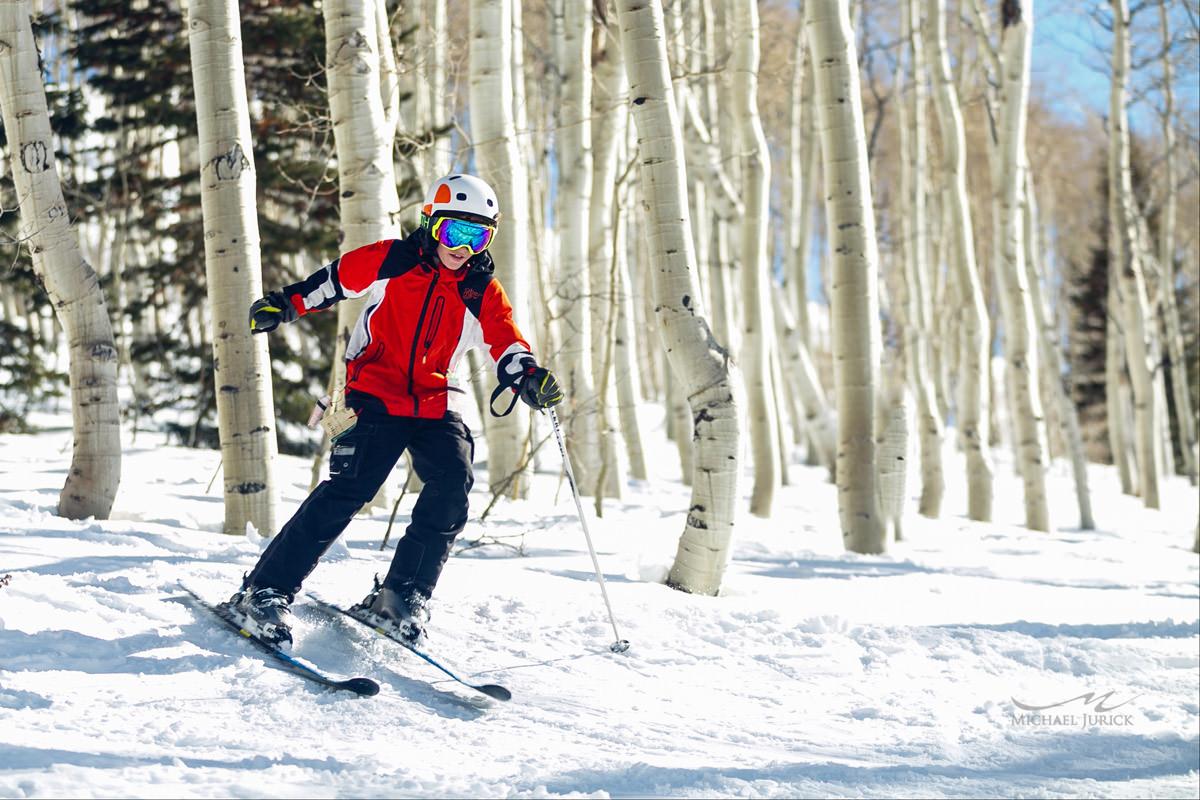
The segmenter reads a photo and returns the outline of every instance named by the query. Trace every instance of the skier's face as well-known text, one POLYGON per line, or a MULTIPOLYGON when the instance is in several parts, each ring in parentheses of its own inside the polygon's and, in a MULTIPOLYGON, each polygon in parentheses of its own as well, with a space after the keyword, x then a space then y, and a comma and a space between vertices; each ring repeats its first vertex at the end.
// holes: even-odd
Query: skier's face
POLYGON ((470 250, 466 247, 462 247, 452 250, 443 244, 439 243, 437 247, 437 256, 442 265, 452 270, 457 270, 463 266, 471 257, 470 250))

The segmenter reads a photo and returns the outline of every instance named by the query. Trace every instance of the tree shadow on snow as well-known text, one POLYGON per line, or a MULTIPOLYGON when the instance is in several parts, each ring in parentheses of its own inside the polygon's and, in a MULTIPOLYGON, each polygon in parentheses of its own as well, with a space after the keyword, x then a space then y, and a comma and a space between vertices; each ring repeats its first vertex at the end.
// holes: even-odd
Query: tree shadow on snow
MULTIPOLYGON (((179 643, 179 637, 164 637, 159 631, 110 639, 103 639, 70 630, 42 630, 34 634, 16 630, 0 629, 0 652, 4 669, 15 671, 63 670, 93 674, 148 674, 175 673, 184 668, 207 671, 217 668, 228 660, 220 654, 190 654, 176 657, 160 658, 137 656, 139 652, 164 648, 179 643)), ((199 642, 198 637, 184 636, 188 641, 199 642)))
MULTIPOLYGON (((1200 739, 1163 738, 1087 731, 1052 733, 1037 730, 1020 744, 1034 751, 1021 758, 999 756, 987 764, 986 754, 964 754, 969 760, 986 762, 981 766, 961 766, 942 763, 869 766, 831 762, 775 764, 754 768, 715 766, 689 769, 653 766, 642 763, 618 766, 610 770, 579 769, 550 779, 537 778, 541 791, 586 794, 604 791, 613 796, 677 796, 696 794, 734 795, 746 790, 733 783, 765 782, 775 794, 784 789, 784 795, 820 795, 848 789, 882 796, 918 791, 920 796, 1008 796, 1043 793, 1057 781, 1090 781, 1106 783, 1193 775, 1200 755, 1200 739)), ((1060 792, 1071 787, 1056 787, 1060 792)))
POLYGON ((28 747, 16 745, 0 745, 0 760, 6 771, 22 769, 37 770, 66 765, 103 770, 116 770, 148 766, 173 766, 181 763, 191 769, 266 770, 280 765, 331 773, 362 771, 361 763, 329 757, 322 759, 308 758, 253 756, 237 760, 226 760, 190 757, 176 753, 167 753, 160 756, 138 756, 98 752, 94 753, 59 749, 28 747))
MULTIPOLYGON (((558 570, 549 570, 533 569, 532 572, 539 572, 549 575, 588 582, 595 582, 596 578, 594 571, 590 572, 581 570, 572 570, 568 569, 558 570)), ((624 583, 628 584, 637 583, 643 583, 643 581, 636 581, 631 579, 624 575, 605 573, 603 575, 605 582, 615 584, 624 583)))
POLYGON ((976 631, 1013 632, 1036 638, 1140 639, 1145 638, 1191 638, 1200 634, 1200 620, 1176 623, 1172 620, 1105 624, 1049 624, 1021 620, 1009 623, 989 624, 951 624, 930 626, 951 631, 971 632, 976 631))
POLYGON ((947 570, 929 567, 909 561, 874 561, 792 558, 785 557, 773 558, 751 556, 735 558, 735 562, 743 566, 750 565, 747 571, 757 576, 799 579, 817 578, 850 579, 866 577, 883 577, 913 574, 945 574, 947 570))

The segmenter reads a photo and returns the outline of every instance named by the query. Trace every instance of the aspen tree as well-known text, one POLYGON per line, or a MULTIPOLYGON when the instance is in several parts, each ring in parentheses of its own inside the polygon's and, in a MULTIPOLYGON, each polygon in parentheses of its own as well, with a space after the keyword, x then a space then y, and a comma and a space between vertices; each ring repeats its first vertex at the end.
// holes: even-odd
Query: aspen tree
MULTIPOLYGON (((1117 280, 1110 278, 1107 296, 1107 317, 1105 343, 1106 418, 1110 450, 1123 492, 1128 495, 1139 495, 1138 478, 1130 430, 1131 404, 1121 321, 1122 294, 1117 280)), ((1109 238, 1109 253, 1113 252, 1112 238, 1116 234, 1110 223, 1109 238)))
MULTIPOLYGON (((381 83, 378 26, 375 4, 384 0, 325 0, 324 7, 328 91, 337 156, 341 220, 343 236, 340 247, 342 253, 385 239, 399 236, 399 200, 395 184, 392 151, 393 140, 388 133, 381 83)), ((333 369, 335 390, 345 382, 345 350, 351 330, 367 300, 365 296, 340 302, 337 307, 337 339, 333 369)))
POLYGON ((917 0, 905 0, 903 16, 909 41, 910 71, 912 81, 911 106, 902 98, 901 107, 912 120, 911 126, 901 122, 901 139, 905 146, 902 176, 908 176, 903 190, 911 212, 904 215, 903 223, 910 234, 905 236, 904 265, 904 280, 908 288, 906 339, 905 351, 909 382, 915 395, 919 432, 922 486, 918 512, 929 517, 938 518, 944 493, 944 480, 941 458, 943 431, 928 367, 930 349, 929 339, 932 311, 930 296, 927 196, 927 97, 921 8, 917 0))
POLYGON ((758 109, 759 26, 756 0, 738 0, 733 4, 731 33, 734 44, 733 57, 729 68, 732 92, 736 102, 733 115, 739 120, 738 140, 741 157, 742 193, 745 206, 740 237, 742 328, 741 364, 746 383, 747 408, 754 469, 754 479, 750 508, 754 515, 765 517, 770 515, 779 474, 776 427, 779 423, 771 403, 772 385, 769 364, 769 341, 773 326, 770 321, 771 309, 766 297, 770 287, 768 243, 770 159, 758 109))
POLYGON ((591 324, 589 305, 593 300, 588 278, 588 212, 593 190, 592 157, 592 46, 593 24, 591 3, 572 0, 564 4, 561 39, 559 43, 559 64, 563 77, 560 125, 557 132, 559 183, 558 209, 559 255, 553 280, 559 308, 561 366, 558 371, 570 409, 568 435, 578 487, 586 493, 591 493, 599 465, 598 404, 592 379, 591 324))
MULTIPOLYGON (((740 266, 735 258, 738 232, 732 218, 719 214, 713 223, 715 240, 713 250, 715 254, 711 266, 715 271, 709 282, 713 296, 713 328, 718 341, 732 353, 740 352, 740 311, 736 288, 740 266)), ((722 69, 708 79, 706 103, 710 130, 717 144, 717 160, 737 176, 739 149, 737 145, 730 71, 722 69)), ((728 0, 708 0, 706 7, 706 27, 712 29, 711 40, 707 45, 715 63, 724 64, 731 60, 730 10, 728 0)), ((714 203, 714 212, 721 207, 714 203)))
POLYGON ((1189 389, 1189 379, 1180 321, 1175 295, 1175 236, 1178 196, 1174 117, 1174 96, 1171 39, 1166 0, 1160 0, 1159 4, 1164 104, 1161 114, 1161 123, 1164 151, 1164 196, 1159 233, 1158 260, 1161 271, 1161 295, 1173 396, 1179 428, 1179 442, 1182 453, 1184 470, 1193 486, 1197 484, 1200 461, 1200 446, 1197 435, 1197 421, 1189 389))
POLYGON ((1041 247, 1038 232, 1038 208, 1032 172, 1026 164, 1024 216, 1027 282, 1030 290, 1030 298, 1039 334, 1038 338, 1042 367, 1051 395, 1048 399, 1056 405, 1060 419, 1065 430, 1075 483, 1081 530, 1092 530, 1095 526, 1091 505, 1086 462, 1076 408, 1068 396, 1062 376, 1063 368, 1054 319, 1047 308, 1043 296, 1040 279, 1041 247))
MULTIPOLYGON (((532 97, 527 93, 524 47, 525 40, 522 3, 516 1, 512 7, 512 64, 513 86, 512 102, 519 152, 523 162, 528 184, 527 196, 529 204, 528 241, 530 245, 528 257, 533 263, 533 286, 531 290, 532 319, 539 333, 538 342, 540 350, 547 353, 558 353, 557 341, 551 323, 552 309, 549 275, 549 241, 553 239, 553 231, 547 229, 544 218, 545 194, 549 181, 546 175, 548 157, 535 157, 535 151, 545 147, 546 132, 531 130, 532 97)), ((558 88, 556 84, 549 93, 544 104, 549 105, 558 88)), ((446 0, 436 0, 444 6, 446 0)))
POLYGON ((277 493, 273 477, 273 462, 277 454, 270 362, 266 337, 252 337, 247 320, 247 307, 262 292, 260 244, 256 205, 256 182, 242 51, 239 9, 235 0, 194 0, 188 6, 188 26, 196 101, 207 284, 212 316, 212 339, 224 484, 226 533, 241 534, 250 522, 261 535, 274 536, 277 493))
POLYGON ((637 412, 640 390, 638 378, 639 366, 635 358, 637 339, 633 294, 628 255, 628 230, 632 215, 628 208, 630 191, 627 184, 620 188, 617 211, 615 252, 617 284, 614 288, 617 311, 616 328, 614 342, 614 378, 621 431, 628 455, 630 477, 644 482, 648 477, 641 427, 637 412))
POLYGON ((832 411, 828 406, 825 393, 808 348, 804 341, 799 327, 779 294, 773 294, 778 338, 782 345, 781 350, 782 372, 791 392, 798 397, 804 411, 808 447, 815 452, 810 452, 810 463, 823 465, 828 469, 831 481, 836 479, 836 459, 837 441, 836 422, 832 411))
POLYGON ((820 133, 823 158, 827 234, 833 255, 831 270, 834 369, 838 428, 837 480, 841 523, 845 548, 858 553, 880 553, 886 549, 885 533, 879 514, 876 490, 876 453, 874 434, 874 403, 879 364, 880 339, 877 284, 878 258, 856 51, 846 0, 807 0, 806 19, 815 72, 817 127, 820 133))
POLYGON ((963 119, 951 71, 946 39, 946 21, 945 0, 927 0, 926 7, 933 35, 929 38, 933 51, 929 64, 943 151, 943 173, 948 184, 948 239, 952 239, 950 267, 962 298, 961 345, 957 406, 957 425, 967 458, 968 516, 976 521, 990 521, 992 516, 993 488, 993 469, 989 446, 988 401, 987 389, 989 362, 989 323, 975 256, 974 236, 966 179, 966 157, 963 119))
POLYGON ((632 110, 638 133, 638 152, 646 209, 647 238, 654 261, 654 311, 670 365, 690 402, 695 446, 695 464, 692 497, 676 558, 668 577, 668 583, 685 591, 713 595, 718 592, 729 555, 737 496, 739 437, 736 380, 726 352, 713 337, 703 308, 697 304, 698 282, 687 199, 682 136, 668 68, 662 7, 658 0, 618 0, 619 20, 632 101, 632 110))
MULTIPOLYGON (((472 0, 470 8, 470 79, 471 127, 480 175, 494 188, 503 215, 502 234, 497 236, 492 246, 496 275, 504 286, 518 319, 526 317, 529 303, 528 234, 528 185, 516 136, 512 104, 493 100, 512 97, 514 77, 512 70, 512 0, 472 0)), ((489 419, 486 429, 489 477, 496 483, 525 470, 530 414, 522 408, 504 417, 489 419)), ((526 497, 528 487, 520 474, 509 484, 512 497, 526 497)))
POLYGON ((811 107, 804 108, 811 103, 812 69, 805 68, 809 60, 804 22, 802 17, 798 26, 793 56, 793 68, 789 114, 788 160, 790 183, 788 202, 788 223, 787 280, 791 290, 790 297, 800 334, 807 347, 810 343, 810 330, 807 275, 809 258, 813 189, 813 160, 817 151, 812 133, 811 107))
POLYGON ((891 528, 895 542, 903 539, 903 519, 906 494, 910 399, 904 376, 906 370, 904 364, 893 364, 884 368, 883 384, 876 398, 876 432, 880 516, 886 529, 891 528))
MULTIPOLYGON (((427 34, 425 51, 429 64, 427 71, 428 84, 426 88, 429 97, 430 121, 433 133, 431 146, 432 154, 429 160, 434 178, 448 174, 451 167, 451 149, 448 116, 446 105, 446 66, 449 59, 446 0, 425 0, 426 12, 423 29, 427 34)), ((518 2, 514 7, 514 15, 520 6, 518 2)), ((520 29, 514 22, 514 33, 520 29)), ((513 73, 518 76, 524 74, 518 70, 513 73)))
POLYGON ((1110 270, 1115 273, 1120 287, 1124 344, 1133 393, 1136 449, 1140 491, 1144 504, 1150 508, 1160 508, 1160 467, 1162 442, 1159 434, 1151 355, 1155 350, 1153 341, 1154 332, 1141 256, 1136 245, 1138 230, 1137 210, 1133 196, 1126 97, 1130 57, 1128 40, 1130 20, 1127 0, 1111 0, 1114 36, 1109 124, 1109 207, 1113 249, 1110 270))
POLYGON ((72 228, 60 183, 46 98, 30 18, 30 5, 24 0, 0 0, 0 108, 11 159, 10 166, 20 212, 20 236, 29 244, 35 272, 42 281, 68 341, 73 437, 72 464, 59 498, 58 515, 73 519, 108 519, 117 491, 121 472, 120 424, 117 391, 117 352, 104 297, 96 273, 82 257, 76 232, 72 228))
POLYGON ((618 434, 616 386, 612 376, 614 367, 610 343, 615 327, 615 226, 619 173, 618 154, 628 131, 627 86, 617 33, 605 23, 596 28, 593 75, 593 163, 594 189, 589 208, 589 272, 591 325, 592 380, 599 404, 596 417, 599 428, 601 458, 598 463, 604 475, 604 488, 596 487, 596 496, 620 497, 623 480, 616 442, 618 434))
POLYGON ((1024 195, 1025 137, 1028 116, 1029 66, 1033 24, 1031 3, 1027 0, 1010 0, 1002 5, 1001 57, 1003 105, 998 147, 999 187, 993 187, 999 199, 1002 262, 996 265, 1005 313, 1005 353, 1006 373, 1011 380, 1014 441, 1024 485, 1026 527, 1037 530, 1050 531, 1049 510, 1045 479, 1048 457, 1044 418, 1038 388, 1038 357, 1035 342, 1036 330, 1025 267, 1023 202, 1024 195))

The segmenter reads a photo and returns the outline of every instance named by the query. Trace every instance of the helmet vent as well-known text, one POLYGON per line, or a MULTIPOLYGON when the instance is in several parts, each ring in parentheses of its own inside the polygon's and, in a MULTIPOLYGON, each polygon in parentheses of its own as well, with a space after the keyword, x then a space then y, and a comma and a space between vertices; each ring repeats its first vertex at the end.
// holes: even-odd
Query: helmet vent
POLYGON ((456 199, 460 201, 467 201, 467 193, 460 192, 456 194, 456 199))

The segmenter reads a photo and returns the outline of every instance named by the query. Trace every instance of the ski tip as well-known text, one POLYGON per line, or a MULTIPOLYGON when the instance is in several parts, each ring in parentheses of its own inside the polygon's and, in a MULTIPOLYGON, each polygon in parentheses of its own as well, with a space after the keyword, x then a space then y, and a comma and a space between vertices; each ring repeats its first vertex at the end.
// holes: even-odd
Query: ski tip
POLYGON ((629 650, 630 646, 630 642, 627 640, 621 639, 616 641, 610 646, 610 650, 615 653, 623 653, 629 650))
POLYGON ((345 680, 341 685, 346 689, 360 696, 376 696, 380 691, 380 685, 375 681, 369 678, 361 677, 356 677, 345 680))
POLYGON ((493 684, 485 684, 472 687, 482 693, 494 699, 502 701, 509 701, 512 696, 510 691, 506 688, 502 686, 493 684))

